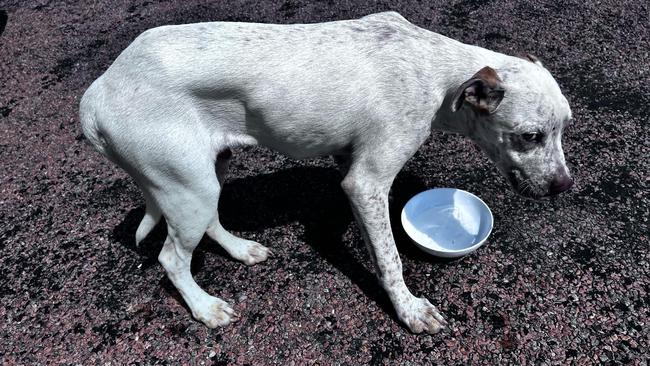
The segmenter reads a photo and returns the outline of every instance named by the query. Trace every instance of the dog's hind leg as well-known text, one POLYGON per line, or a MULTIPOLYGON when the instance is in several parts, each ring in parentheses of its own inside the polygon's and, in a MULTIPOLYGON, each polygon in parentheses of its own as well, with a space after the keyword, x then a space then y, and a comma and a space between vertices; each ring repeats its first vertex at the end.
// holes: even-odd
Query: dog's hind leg
POLYGON ((220 187, 212 166, 212 161, 201 163, 194 161, 191 165, 177 171, 176 176, 182 177, 182 183, 173 180, 168 180, 158 189, 154 189, 152 193, 158 203, 166 219, 168 228, 168 235, 158 259, 165 269, 168 276, 180 293, 190 308, 194 317, 212 328, 229 324, 233 320, 234 311, 225 301, 207 294, 194 280, 190 271, 191 260, 193 251, 199 243, 206 230, 216 215, 217 209, 217 201, 220 187))
POLYGON ((248 265, 254 265, 267 259, 272 253, 268 248, 254 241, 249 240, 237 237, 226 230, 220 223, 217 214, 209 226, 206 232, 210 238, 211 238, 221 245, 232 257, 248 265))
POLYGON ((218 198, 220 187, 214 168, 214 158, 211 148, 194 140, 197 137, 180 135, 173 140, 161 138, 153 139, 157 144, 155 149, 140 145, 128 151, 121 160, 126 162, 130 171, 142 175, 138 181, 147 201, 147 214, 139 232, 144 232, 151 224, 157 216, 156 207, 166 220, 168 234, 158 258, 165 270, 168 277, 180 293, 195 318, 212 328, 229 324, 235 317, 233 309, 224 301, 205 292, 193 279, 190 269, 193 252, 216 215, 218 198), (147 165, 139 165, 144 160, 147 165))
MULTIPOLYGON (((262 245, 256 242, 237 237, 226 230, 220 223, 218 214, 215 210, 215 215, 206 232, 208 236, 219 244, 234 258, 248 265, 252 265, 266 260, 271 253, 269 249, 262 245)), ((228 149, 220 153, 217 157, 216 169, 218 180, 221 185, 225 182, 229 164, 232 155, 231 151, 228 149)))
MULTIPOLYGON (((141 240, 159 216, 158 211, 165 217, 167 228, 167 237, 158 258, 168 277, 180 293, 195 318, 210 327, 225 325, 236 319, 234 311, 226 302, 205 292, 193 279, 190 269, 193 252, 216 215, 220 185, 215 172, 215 151, 219 151, 229 144, 223 140, 213 140, 205 125, 196 120, 189 119, 196 111, 169 103, 168 96, 154 92, 143 83, 138 95, 144 97, 135 104, 132 93, 136 93, 137 86, 126 99, 123 92, 104 87, 103 82, 96 83, 95 87, 86 92, 81 103, 81 116, 84 133, 98 150, 127 171, 138 183, 147 201, 147 213, 138 230, 137 240, 141 240)), ((243 139, 241 144, 256 141, 243 139)))

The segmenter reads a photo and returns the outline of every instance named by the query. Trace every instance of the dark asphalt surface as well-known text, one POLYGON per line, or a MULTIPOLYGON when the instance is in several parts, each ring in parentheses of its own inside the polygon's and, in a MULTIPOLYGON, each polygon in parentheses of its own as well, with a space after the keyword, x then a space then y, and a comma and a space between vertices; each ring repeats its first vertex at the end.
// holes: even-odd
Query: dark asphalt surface
POLYGON ((619 364, 648 365, 650 292, 649 215, 650 10, 647 1, 392 1, 184 1, 118 0, 109 2, 0 0, 0 9, 7 10, 8 20, 0 45, 0 364, 238 364, 442 364, 619 364), (144 209, 143 199, 131 179, 83 142, 77 118, 78 101, 84 90, 141 31, 158 25, 220 20, 292 23, 354 18, 382 10, 395 10, 418 25, 466 42, 510 54, 535 53, 553 73, 570 101, 576 119, 565 135, 565 152, 577 183, 572 192, 550 201, 536 202, 516 197, 486 158, 464 138, 435 132, 398 177, 393 188, 394 219, 408 198, 426 188, 452 186, 478 194, 493 210, 496 225, 488 243, 475 254, 447 263, 426 257, 406 239, 396 219, 393 224, 409 287, 416 295, 428 297, 451 322, 448 331, 435 336, 410 334, 399 322, 373 276, 371 266, 330 158, 297 162, 260 148, 237 151, 220 206, 225 227, 270 247, 277 255, 261 265, 245 267, 205 238, 193 261, 196 281, 208 291, 230 301, 243 318, 236 324, 212 331, 193 320, 155 258, 166 232, 160 225, 138 252, 132 239, 144 209))

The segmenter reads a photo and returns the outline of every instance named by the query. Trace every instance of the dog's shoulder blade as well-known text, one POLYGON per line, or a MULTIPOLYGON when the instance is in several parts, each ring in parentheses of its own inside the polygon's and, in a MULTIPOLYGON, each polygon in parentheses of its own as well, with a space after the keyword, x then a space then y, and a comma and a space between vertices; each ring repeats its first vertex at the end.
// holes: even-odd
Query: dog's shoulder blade
POLYGON ((393 11, 386 11, 384 12, 376 13, 367 15, 361 18, 361 20, 384 20, 404 22, 410 23, 407 19, 397 12, 393 11))

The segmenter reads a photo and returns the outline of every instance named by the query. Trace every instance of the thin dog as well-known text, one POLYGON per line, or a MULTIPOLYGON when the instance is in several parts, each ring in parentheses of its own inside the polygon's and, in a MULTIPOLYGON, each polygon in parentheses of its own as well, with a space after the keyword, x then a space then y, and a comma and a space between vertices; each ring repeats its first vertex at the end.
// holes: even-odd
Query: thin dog
POLYGON ((398 316, 412 332, 436 333, 447 323, 428 299, 415 297, 404 283, 401 263, 389 224, 388 192, 396 175, 434 129, 463 134, 481 147, 519 194, 534 199, 568 190, 573 182, 566 166, 561 141, 563 129, 571 119, 570 107, 553 77, 537 59, 513 57, 461 43, 416 26, 393 11, 351 20, 312 24, 279 25, 230 22, 214 22, 153 28, 140 35, 88 89, 80 102, 80 119, 84 134, 95 148, 128 172, 138 184, 146 201, 146 213, 135 234, 138 244, 164 215, 169 232, 158 259, 196 318, 210 327, 224 326, 237 318, 230 304, 203 291, 189 273, 192 254, 205 232, 233 257, 249 265, 266 260, 269 248, 229 233, 220 224, 217 205, 233 147, 260 144, 297 159, 331 155, 343 162, 344 178, 341 182, 371 255, 380 282, 390 298, 398 316))

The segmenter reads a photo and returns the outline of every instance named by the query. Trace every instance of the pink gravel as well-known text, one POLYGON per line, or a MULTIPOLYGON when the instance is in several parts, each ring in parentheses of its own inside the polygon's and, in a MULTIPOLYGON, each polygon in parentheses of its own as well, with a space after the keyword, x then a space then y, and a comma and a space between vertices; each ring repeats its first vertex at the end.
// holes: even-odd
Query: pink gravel
POLYGON ((0 0, 9 20, 0 38, 0 358, 0 364, 212 364, 216 365, 391 364, 401 365, 448 364, 619 364, 642 365, 648 364, 650 289, 648 239, 650 164, 649 114, 650 42, 648 2, 639 1, 440 1, 233 1, 227 2, 126 0, 98 1, 0 0), (460 40, 510 54, 535 53, 556 76, 573 107, 575 123, 566 133, 565 152, 578 184, 571 192, 551 201, 535 202, 516 197, 484 156, 465 139, 436 132, 404 169, 393 186, 395 215, 414 193, 432 187, 456 186, 479 195, 494 210, 495 229, 487 244, 474 254, 455 261, 437 261, 416 250, 393 219, 407 283, 415 295, 428 297, 450 321, 450 330, 436 336, 412 335, 398 322, 385 294, 378 285, 330 158, 297 162, 258 147, 237 151, 220 205, 225 227, 268 246, 277 254, 266 262, 249 268, 229 258, 216 244, 205 239, 194 259, 194 276, 204 289, 231 302, 242 316, 238 323, 212 331, 193 320, 155 258, 165 236, 165 226, 158 227, 139 251, 132 240, 143 211, 143 199, 131 179, 88 146, 79 130, 77 111, 81 93, 141 31, 157 25, 219 20, 293 23, 352 18, 387 9, 396 10, 416 24, 460 40))

